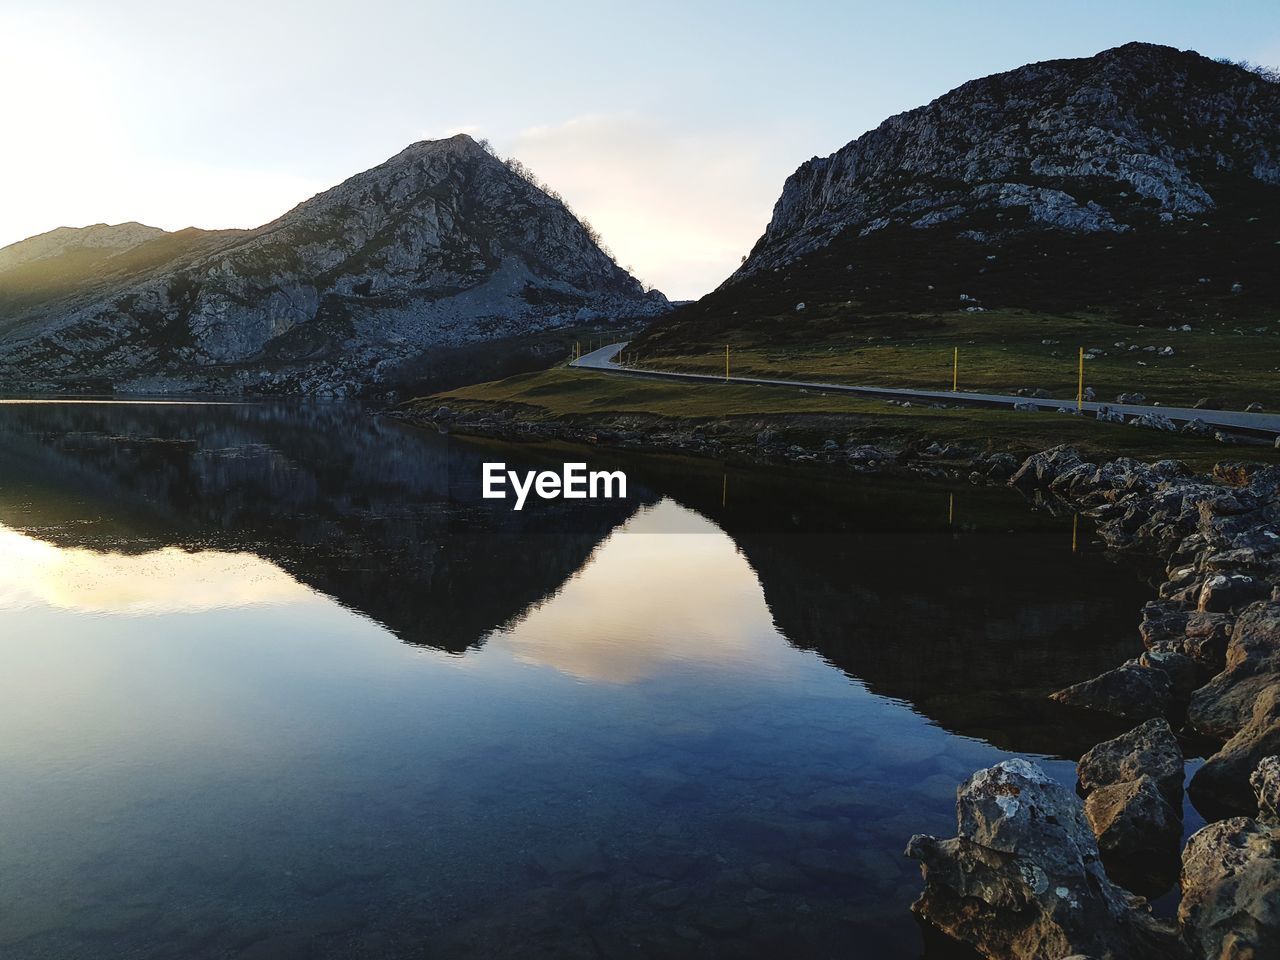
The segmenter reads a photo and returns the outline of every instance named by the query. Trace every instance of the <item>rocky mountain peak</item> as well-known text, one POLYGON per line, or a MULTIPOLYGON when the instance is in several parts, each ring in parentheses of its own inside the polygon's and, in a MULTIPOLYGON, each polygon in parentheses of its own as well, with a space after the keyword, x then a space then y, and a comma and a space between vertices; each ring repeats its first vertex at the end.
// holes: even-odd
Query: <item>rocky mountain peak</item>
POLYGON ((461 134, 447 139, 414 143, 391 159, 303 202, 276 220, 254 230, 187 245, 147 275, 104 296, 101 285, 80 290, 83 297, 42 302, 15 319, 0 316, 0 330, 18 331, 0 342, 0 379, 34 371, 51 383, 102 377, 127 390, 223 389, 351 394, 394 379, 402 368, 430 351, 525 335, 596 318, 650 315, 669 307, 662 294, 649 293, 602 250, 593 231, 517 166, 504 163, 469 136, 461 134))
POLYGON ((863 236, 893 225, 948 229, 980 241, 1026 229, 1115 234, 1203 214, 1242 190, 1280 185, 1280 85, 1238 66, 1154 44, 1130 43, 1087 58, 1046 61, 968 82, 928 104, 893 117, 829 156, 806 161, 787 181, 766 231, 736 276, 741 277, 793 261, 851 230, 863 236))

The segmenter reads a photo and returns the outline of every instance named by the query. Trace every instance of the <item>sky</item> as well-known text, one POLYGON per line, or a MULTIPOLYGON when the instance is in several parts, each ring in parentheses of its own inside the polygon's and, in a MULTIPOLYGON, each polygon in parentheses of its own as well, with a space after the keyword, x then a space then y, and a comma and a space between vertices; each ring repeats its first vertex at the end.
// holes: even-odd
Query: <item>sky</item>
POLYGON ((926 103, 965 81, 1037 60, 1081 56, 1137 39, 1272 65, 1280 64, 1280 6, 1275 0, 1126 2, 775 2, 507 2, 208 0, 0 0, 0 246, 59 226, 136 220, 164 228, 256 226, 419 140, 465 132, 488 139, 502 156, 517 156, 597 227, 622 264, 675 299, 694 298, 718 286, 761 235, 786 176, 809 157, 829 154, 893 114, 926 103))

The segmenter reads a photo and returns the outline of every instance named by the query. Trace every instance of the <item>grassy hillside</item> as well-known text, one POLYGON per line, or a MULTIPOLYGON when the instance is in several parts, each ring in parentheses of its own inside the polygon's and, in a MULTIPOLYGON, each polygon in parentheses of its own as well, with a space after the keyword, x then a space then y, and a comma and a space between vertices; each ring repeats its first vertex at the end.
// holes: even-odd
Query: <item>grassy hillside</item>
POLYGON ((787 267, 733 278, 716 291, 658 321, 631 345, 643 363, 664 368, 722 370, 724 345, 732 345, 737 372, 787 376, 819 376, 845 382, 950 388, 953 349, 961 348, 961 389, 1013 391, 1040 388, 1065 398, 1075 396, 1077 349, 1094 347, 1106 353, 1088 362, 1086 378, 1102 400, 1136 390, 1161 403, 1191 404, 1204 397, 1238 408, 1253 402, 1280 409, 1280 191, 1268 189, 1262 206, 1224 201, 1219 210, 1201 220, 1122 234, 1082 235, 1051 231, 1028 232, 1000 242, 978 242, 935 229, 891 227, 861 237, 852 231, 787 267), (1173 357, 1161 356, 1145 347, 1173 347, 1173 357))

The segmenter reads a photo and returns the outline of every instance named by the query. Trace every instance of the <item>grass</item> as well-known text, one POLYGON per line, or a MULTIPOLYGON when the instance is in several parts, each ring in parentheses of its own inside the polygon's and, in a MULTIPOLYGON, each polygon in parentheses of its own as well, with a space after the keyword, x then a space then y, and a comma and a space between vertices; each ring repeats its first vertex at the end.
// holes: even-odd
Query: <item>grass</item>
MULTIPOLYGON (((804 320, 828 332, 819 338, 796 346, 751 337, 749 325, 730 337, 732 372, 737 375, 805 379, 858 384, 950 390, 956 349, 959 353, 959 388, 963 391, 1008 393, 1039 388, 1064 401, 1076 398, 1079 348, 1098 348, 1103 354, 1085 361, 1085 381, 1102 401, 1114 400, 1118 394, 1138 392, 1163 405, 1188 406, 1207 398, 1212 406, 1238 410, 1256 401, 1272 411, 1280 407, 1276 386, 1280 370, 1280 321, 1204 320, 1187 331, 1143 326, 1096 314, 1061 316, 1014 310, 883 316, 841 322, 842 305, 815 308, 827 316, 804 320), (1173 347, 1172 357, 1142 349, 1173 347)), ((641 347, 638 366, 656 369, 721 373, 724 367, 723 345, 647 357, 641 347)))
POLYGON ((525 419, 607 424, 619 420, 671 420, 689 426, 731 420, 744 435, 770 427, 799 442, 856 437, 862 442, 897 444, 938 441, 991 452, 1006 451, 1021 456, 1061 443, 1074 443, 1089 459, 1104 460, 1121 454, 1147 460, 1174 457, 1203 470, 1219 460, 1241 458, 1280 462, 1280 455, 1268 447, 1226 447, 1211 440, 1106 423, 1054 413, 1036 413, 980 409, 901 408, 876 400, 782 388, 668 383, 560 367, 455 389, 412 402, 426 412, 440 405, 476 411, 502 407, 525 419))

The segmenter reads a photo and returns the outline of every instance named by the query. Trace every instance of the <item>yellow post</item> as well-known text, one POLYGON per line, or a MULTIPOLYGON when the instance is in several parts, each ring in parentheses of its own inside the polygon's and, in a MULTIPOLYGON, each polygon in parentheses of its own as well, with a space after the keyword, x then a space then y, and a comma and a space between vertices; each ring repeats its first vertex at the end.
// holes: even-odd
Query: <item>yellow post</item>
POLYGON ((727 473, 723 475, 722 486, 722 507, 726 506, 727 496, 727 473))
POLYGON ((953 492, 949 494, 949 506, 948 521, 949 525, 953 525, 954 521, 954 494, 953 492))
POLYGON ((1078 512, 1073 517, 1072 546, 1072 552, 1074 553, 1078 552, 1078 512))
POLYGON ((1079 347, 1078 374, 1078 382, 1077 413, 1082 411, 1084 383, 1084 347, 1079 347))
POLYGON ((728 344, 725 345, 725 381, 728 382, 730 378, 730 349, 728 344))
POLYGON ((957 392, 958 386, 958 346, 954 348, 953 367, 953 379, 952 392, 957 392))

